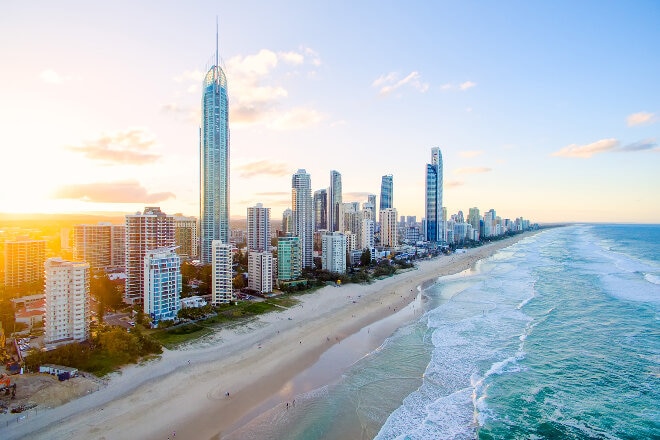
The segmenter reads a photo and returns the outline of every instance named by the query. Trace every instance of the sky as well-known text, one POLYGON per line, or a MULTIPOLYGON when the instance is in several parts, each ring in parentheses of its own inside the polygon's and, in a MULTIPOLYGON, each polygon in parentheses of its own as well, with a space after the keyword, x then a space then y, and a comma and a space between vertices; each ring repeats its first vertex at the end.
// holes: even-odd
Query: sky
POLYGON ((368 194, 380 194, 381 175, 394 175, 393 205, 401 215, 424 217, 424 178, 432 147, 441 147, 444 164, 444 204, 450 214, 476 206, 483 212, 494 208, 503 219, 522 216, 535 222, 660 222, 660 1, 360 1, 240 1, 105 1, 40 1, 0 3, 0 213, 133 213, 147 206, 160 206, 164 212, 199 216, 199 133, 202 77, 214 58, 218 16, 220 61, 227 75, 230 105, 231 217, 245 217, 247 207, 263 202, 275 220, 291 205, 291 175, 302 168, 311 174, 312 190, 328 188, 331 169, 342 173, 343 202, 365 202, 368 194))

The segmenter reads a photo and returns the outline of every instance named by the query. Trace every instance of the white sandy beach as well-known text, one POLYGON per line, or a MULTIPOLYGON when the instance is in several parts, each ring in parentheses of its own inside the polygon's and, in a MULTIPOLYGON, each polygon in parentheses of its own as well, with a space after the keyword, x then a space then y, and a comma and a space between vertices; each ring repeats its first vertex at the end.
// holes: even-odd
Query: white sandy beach
POLYGON ((96 392, 52 409, 42 409, 36 414, 0 427, 0 437, 4 439, 34 438, 39 439, 67 439, 74 438, 97 439, 160 439, 175 438, 196 439, 219 438, 252 410, 278 392, 287 381, 313 364, 323 352, 346 337, 403 307, 415 298, 422 283, 465 270, 477 262, 529 235, 523 234, 471 250, 463 254, 454 254, 416 263, 416 269, 367 285, 328 286, 314 293, 301 296, 299 304, 289 309, 263 315, 247 324, 223 330, 178 350, 165 350, 161 358, 139 365, 129 366, 112 375, 107 386, 96 392))

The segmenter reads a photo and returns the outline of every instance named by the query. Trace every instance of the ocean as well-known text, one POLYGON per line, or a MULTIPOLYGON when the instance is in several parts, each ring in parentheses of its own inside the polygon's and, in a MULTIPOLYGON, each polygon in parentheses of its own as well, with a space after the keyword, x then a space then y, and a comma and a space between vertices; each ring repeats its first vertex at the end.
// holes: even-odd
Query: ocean
POLYGON ((459 274, 442 278, 420 291, 422 310, 390 336, 381 346, 350 366, 338 381, 296 397, 296 411, 274 410, 260 417, 241 433, 241 438, 312 440, 317 439, 584 439, 660 439, 660 225, 577 225, 551 229, 524 239, 459 274))

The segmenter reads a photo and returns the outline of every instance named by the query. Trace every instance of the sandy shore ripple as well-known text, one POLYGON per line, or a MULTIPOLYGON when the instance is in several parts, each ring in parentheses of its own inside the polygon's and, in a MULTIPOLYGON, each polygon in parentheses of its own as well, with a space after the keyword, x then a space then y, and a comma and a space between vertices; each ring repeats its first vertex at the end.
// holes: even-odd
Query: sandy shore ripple
POLYGON ((342 339, 393 313, 413 300, 418 292, 417 287, 443 276, 458 273, 471 267, 478 261, 530 235, 526 233, 461 253, 416 263, 415 269, 366 285, 347 284, 341 287, 328 286, 314 293, 300 296, 300 304, 288 309, 263 315, 249 323, 220 331, 212 337, 176 350, 166 350, 159 359, 127 367, 112 375, 107 386, 98 391, 55 408, 39 411, 37 415, 0 424, 0 438, 67 439, 74 438, 97 439, 201 439, 220 438, 249 412, 274 395, 289 380, 312 365, 323 352, 342 339))

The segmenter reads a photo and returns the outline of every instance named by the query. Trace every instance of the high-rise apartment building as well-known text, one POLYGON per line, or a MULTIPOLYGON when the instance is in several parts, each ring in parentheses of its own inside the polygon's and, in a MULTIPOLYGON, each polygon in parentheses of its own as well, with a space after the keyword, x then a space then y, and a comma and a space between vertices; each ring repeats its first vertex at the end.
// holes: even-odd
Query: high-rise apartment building
POLYGON ((375 234, 375 221, 370 218, 364 218, 362 221, 359 248, 363 250, 367 249, 371 250, 375 245, 374 232, 375 234))
POLYGON ((231 245, 225 243, 220 240, 214 240, 212 243, 212 304, 216 305, 229 303, 234 300, 232 280, 233 282, 232 271, 233 271, 232 264, 233 262, 231 245))
POLYGON ((359 208, 359 202, 349 202, 347 203, 342 203, 341 215, 341 221, 342 231, 349 231, 356 234, 360 233, 362 214, 359 208))
POLYGON ((381 227, 380 232, 381 242, 381 246, 395 248, 398 244, 397 212, 396 208, 387 208, 380 212, 380 221, 381 227))
POLYGON ((46 305, 44 343, 49 344, 59 343, 67 341, 72 342, 81 342, 89 339, 89 328, 91 316, 90 301, 90 264, 85 262, 74 262, 66 261, 60 258, 50 258, 44 264, 46 305))
POLYGON ((177 247, 176 251, 182 258, 195 259, 199 259, 199 236, 198 221, 196 217, 190 216, 183 216, 179 214, 174 214, 175 239, 175 243, 177 247))
POLYGON ((283 281, 288 281, 295 280, 301 277, 302 273, 302 260, 300 242, 299 237, 290 234, 286 236, 278 238, 278 251, 277 260, 278 280, 283 281))
POLYGON ((4 264, 3 270, 5 287, 11 289, 32 286, 35 290, 40 291, 43 286, 46 240, 34 240, 26 238, 19 238, 14 241, 4 241, 4 264))
POLYGON ((219 239, 224 243, 229 243, 229 222, 230 214, 229 210, 230 160, 230 138, 228 118, 228 93, 226 76, 223 70, 219 65, 219 59, 216 33, 216 45, 215 64, 208 71, 205 76, 202 87, 203 93, 201 107, 200 148, 200 221, 201 261, 204 265, 212 262, 212 242, 219 239))
POLYGON ((173 247, 146 251, 144 262, 144 313, 150 316, 153 325, 157 325, 161 320, 175 320, 178 311, 181 307, 180 296, 182 288, 181 259, 173 247))
POLYGON ((124 299, 128 304, 143 304, 144 296, 144 258, 147 252, 162 248, 175 246, 175 235, 174 218, 161 211, 159 207, 146 207, 143 213, 138 213, 131 215, 126 215, 126 243, 125 250, 126 272, 124 299))
POLYGON ((281 230, 283 234, 290 233, 294 232, 293 231, 293 213, 291 209, 288 208, 283 211, 282 218, 282 226, 281 230))
POLYGON ((481 220, 479 208, 475 207, 469 209, 469 212, 467 222, 471 225, 474 230, 479 231, 480 229, 480 220, 481 220))
POLYGON ((431 163, 426 165, 425 196, 426 236, 427 241, 440 243, 444 241, 444 224, 442 211, 443 195, 443 165, 441 151, 437 146, 431 149, 432 154, 431 163))
POLYGON ((342 274, 346 272, 346 263, 347 247, 346 238, 344 234, 337 232, 333 232, 322 235, 322 269, 330 272, 342 274))
POLYGON ((328 230, 328 195, 326 189, 321 189, 314 192, 313 197, 314 219, 315 224, 314 227, 314 231, 328 230))
POLYGON ((379 212, 393 207, 393 176, 390 174, 382 176, 381 185, 380 201, 380 205, 379 212))
POLYGON ((340 214, 342 202, 342 189, 341 174, 333 169, 330 173, 330 184, 328 192, 328 231, 333 232, 343 230, 342 225, 342 220, 340 214))
POLYGON ((302 268, 313 268, 313 230, 314 224, 312 204, 311 183, 311 176, 303 169, 299 169, 292 177, 292 203, 293 235, 299 237, 300 243, 302 262, 302 268))
POLYGON ((74 225, 73 234, 73 261, 83 261, 89 263, 92 270, 125 268, 125 249, 126 225, 115 225, 105 222, 101 222, 96 225, 74 225))
POLYGON ((271 234, 270 219, 270 208, 265 208, 261 203, 257 203, 254 207, 247 207, 247 247, 248 253, 253 251, 258 252, 262 252, 269 251, 270 247, 271 234))
POLYGON ((267 293, 272 292, 273 284, 273 255, 269 252, 258 252, 250 252, 248 256, 248 286, 249 288, 261 293, 267 293))

